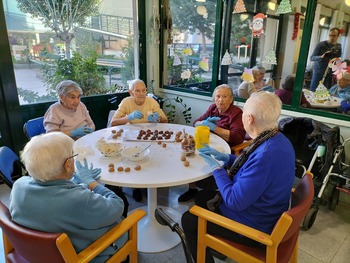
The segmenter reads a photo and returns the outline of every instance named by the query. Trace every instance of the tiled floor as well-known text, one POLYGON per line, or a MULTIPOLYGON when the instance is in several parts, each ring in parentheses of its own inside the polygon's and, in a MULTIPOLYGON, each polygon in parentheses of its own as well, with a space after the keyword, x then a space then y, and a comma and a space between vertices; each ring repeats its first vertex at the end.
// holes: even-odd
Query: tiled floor
MULTIPOLYGON (((307 231, 301 231, 299 241, 299 262, 304 263, 340 263, 349 262, 350 254, 350 206, 349 201, 341 201, 334 211, 330 211, 327 207, 322 206, 317 216, 316 221, 312 228, 307 231)), ((139 263, 185 263, 186 261, 181 243, 174 248, 165 252, 149 254, 150 253, 139 253, 139 263)), ((182 213, 194 204, 190 202, 182 204, 177 203, 177 196, 187 189, 187 186, 177 186, 179 187, 164 188, 158 189, 158 205, 169 206, 182 213)), ((131 189, 124 189, 127 196, 130 202, 130 210, 146 204, 146 191, 143 191, 144 198, 142 203, 136 203, 131 196, 131 189)), ((9 200, 9 188, 4 185, 0 185, 0 200, 8 206, 9 200)), ((2 238, 0 239, 0 263, 4 263, 3 255, 2 238)), ((229 262, 234 262, 228 259, 225 261, 216 260, 216 263, 229 262)), ((340 199, 345 200, 345 198, 340 199)))

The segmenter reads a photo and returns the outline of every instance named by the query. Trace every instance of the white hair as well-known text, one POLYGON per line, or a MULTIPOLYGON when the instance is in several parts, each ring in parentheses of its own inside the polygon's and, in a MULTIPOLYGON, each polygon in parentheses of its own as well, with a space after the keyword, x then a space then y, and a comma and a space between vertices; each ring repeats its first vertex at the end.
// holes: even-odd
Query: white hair
POLYGON ((250 114, 254 116, 254 122, 257 128, 262 132, 266 130, 272 129, 277 127, 278 119, 281 113, 282 103, 279 97, 273 93, 269 92, 262 91, 258 92, 254 92, 247 100, 244 106, 244 111, 246 114, 250 114))
POLYGON ((133 91, 135 86, 139 83, 141 83, 145 86, 146 86, 144 82, 145 81, 143 81, 139 79, 134 79, 136 80, 132 80, 129 84, 129 90, 133 91))
POLYGON ((217 90, 221 89, 225 89, 229 90, 230 94, 230 95, 232 98, 233 100, 234 98, 234 94, 232 88, 227 84, 222 84, 218 86, 214 89, 213 93, 212 97, 213 95, 213 100, 215 100, 215 95, 217 90))
POLYGON ((35 179, 39 181, 45 182, 54 180, 59 178, 64 171, 64 164, 67 158, 72 157, 74 140, 68 136, 61 132, 52 132, 33 137, 26 145, 21 155, 21 159, 23 162, 29 174, 35 179))

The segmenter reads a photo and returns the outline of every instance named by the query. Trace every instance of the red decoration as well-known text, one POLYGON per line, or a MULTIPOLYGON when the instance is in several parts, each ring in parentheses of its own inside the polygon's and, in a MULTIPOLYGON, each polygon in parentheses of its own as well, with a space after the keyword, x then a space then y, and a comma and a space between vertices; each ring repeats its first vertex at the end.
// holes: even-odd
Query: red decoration
POLYGON ((294 16, 295 16, 294 19, 294 27, 293 31, 292 40, 295 40, 297 38, 299 26, 299 19, 300 15, 303 15, 300 13, 295 13, 294 16))

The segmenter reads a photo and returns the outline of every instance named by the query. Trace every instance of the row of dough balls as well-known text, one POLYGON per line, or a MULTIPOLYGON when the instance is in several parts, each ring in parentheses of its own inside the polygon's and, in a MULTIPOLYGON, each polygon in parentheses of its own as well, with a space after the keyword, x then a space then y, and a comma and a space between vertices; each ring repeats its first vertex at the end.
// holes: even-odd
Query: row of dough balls
MULTIPOLYGON (((118 166, 117 169, 118 172, 130 172, 131 170, 131 168, 129 167, 125 167, 125 168, 122 166, 118 166)), ((108 165, 110 166, 109 167, 108 171, 111 172, 115 172, 115 167, 113 163, 112 163, 108 165)), ((139 165, 137 165, 133 168, 137 171, 141 170, 141 166, 139 165)))

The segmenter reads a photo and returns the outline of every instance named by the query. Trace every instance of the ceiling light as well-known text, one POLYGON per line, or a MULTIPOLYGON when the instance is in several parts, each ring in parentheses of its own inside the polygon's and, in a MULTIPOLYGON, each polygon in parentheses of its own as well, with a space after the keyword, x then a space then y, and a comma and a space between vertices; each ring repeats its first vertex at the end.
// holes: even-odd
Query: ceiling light
POLYGON ((319 20, 319 23, 322 27, 325 23, 325 19, 327 18, 323 17, 319 20))
POLYGON ((206 0, 195 0, 198 2, 206 2, 206 0))
POLYGON ((276 9, 276 4, 273 2, 268 2, 268 8, 273 11, 276 9))

